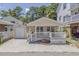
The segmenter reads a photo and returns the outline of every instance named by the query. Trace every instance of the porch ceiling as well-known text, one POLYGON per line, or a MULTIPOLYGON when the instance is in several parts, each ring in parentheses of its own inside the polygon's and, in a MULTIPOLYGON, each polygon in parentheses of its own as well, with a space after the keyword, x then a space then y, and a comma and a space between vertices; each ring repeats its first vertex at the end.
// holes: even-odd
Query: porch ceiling
POLYGON ((52 19, 50 19, 46 17, 42 17, 42 18, 36 20, 27 24, 27 26, 63 26, 63 24, 56 21, 52 19))

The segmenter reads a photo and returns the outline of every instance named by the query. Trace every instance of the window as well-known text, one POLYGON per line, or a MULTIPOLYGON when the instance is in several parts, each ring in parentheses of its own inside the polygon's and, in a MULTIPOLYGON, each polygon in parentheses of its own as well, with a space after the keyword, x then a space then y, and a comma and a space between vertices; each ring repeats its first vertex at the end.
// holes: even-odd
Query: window
POLYGON ((50 31, 50 27, 47 27, 47 31, 50 31))
POLYGON ((63 4, 63 9, 67 8, 66 7, 66 3, 63 4))
POLYGON ((7 31, 7 27, 5 27, 5 31, 7 31))
POLYGON ((43 32, 43 27, 40 27, 40 32, 43 32))
POLYGON ((79 14, 79 8, 75 8, 75 9, 71 11, 71 15, 74 15, 79 14))
POLYGON ((63 18, 63 22, 65 22, 65 15, 63 18))
POLYGON ((59 18, 59 21, 61 21, 61 15, 59 18))
POLYGON ((12 27, 10 30, 11 31, 13 31, 12 27))
POLYGON ((15 21, 11 21, 11 23, 15 23, 15 21))
POLYGON ((64 16, 63 19, 64 23, 65 21, 69 21, 70 20, 70 16, 68 15, 64 16))
POLYGON ((36 30, 37 30, 38 33, 39 31, 39 27, 38 26, 36 30))
POLYGON ((37 32, 43 32, 43 27, 37 27, 37 32))
POLYGON ((75 12, 75 15, 79 13, 77 12, 75 12))

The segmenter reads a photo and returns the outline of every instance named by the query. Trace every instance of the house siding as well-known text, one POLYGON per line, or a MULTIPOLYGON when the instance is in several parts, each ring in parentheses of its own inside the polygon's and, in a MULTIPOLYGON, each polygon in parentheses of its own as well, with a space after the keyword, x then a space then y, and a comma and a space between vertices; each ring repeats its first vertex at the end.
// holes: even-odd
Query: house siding
POLYGON ((3 32, 5 29, 5 25, 1 25, 0 23, 0 32, 3 32))
MULTIPOLYGON (((71 15, 71 11, 69 11, 70 7, 70 4, 68 3, 66 3, 66 7, 67 8, 63 9, 63 4, 65 3, 62 3, 60 9, 59 7, 59 12, 57 12, 57 21, 62 22, 64 22, 64 18, 63 20, 64 16, 69 15, 71 15), (61 15, 61 21, 59 18, 61 15)), ((67 19, 67 21, 68 21, 68 20, 67 19)))
MULTIPOLYGON (((59 16, 62 16, 62 17, 68 14, 70 15, 70 19, 67 19, 68 20, 68 23, 70 26, 66 26, 66 29, 65 29, 68 34, 67 35, 69 36, 67 37, 67 41, 71 42, 72 43, 72 41, 71 40, 74 39, 73 37, 76 37, 76 35, 74 35, 76 32, 77 31, 77 28, 75 28, 75 26, 79 27, 79 3, 69 3, 67 4, 67 8, 64 10, 62 8, 64 8, 61 6, 58 13, 57 13, 57 21, 59 21, 59 22, 63 22, 63 23, 67 21, 63 21, 65 19, 61 18, 61 20, 59 20, 59 16), (73 32, 75 32, 73 33, 73 32), (74 35, 74 36, 73 35, 74 35)), ((76 39, 75 40, 76 40, 76 39)))

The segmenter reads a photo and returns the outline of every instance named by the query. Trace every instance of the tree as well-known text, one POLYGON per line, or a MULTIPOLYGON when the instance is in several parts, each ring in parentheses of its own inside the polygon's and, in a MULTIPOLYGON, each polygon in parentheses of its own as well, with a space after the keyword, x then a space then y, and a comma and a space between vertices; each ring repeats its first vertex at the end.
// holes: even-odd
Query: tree
POLYGON ((9 9, 8 12, 9 16, 16 17, 16 13, 15 10, 9 9))
POLYGON ((7 10, 2 10, 0 13, 0 15, 5 17, 6 16, 10 16, 14 17, 23 21, 24 24, 25 22, 27 22, 25 23, 30 22, 42 17, 48 17, 52 19, 55 19, 56 21, 56 11, 58 4, 57 3, 53 3, 47 6, 43 6, 45 5, 38 7, 32 7, 34 6, 30 7, 30 9, 23 17, 22 15, 22 11, 23 9, 19 6, 17 6, 13 9, 9 9, 6 11, 7 10))
POLYGON ((30 7, 30 9, 27 13, 29 14, 27 14, 30 18, 29 17, 30 21, 34 21, 36 19, 43 17, 48 17, 52 19, 55 19, 56 21, 56 11, 58 4, 57 3, 53 3, 47 6, 43 6, 45 5, 38 7, 30 7))
POLYGON ((30 21, 33 21, 41 17, 47 16, 46 15, 46 6, 42 6, 38 7, 31 7, 29 11, 28 12, 29 17, 30 15, 30 21))
POLYGON ((57 3, 53 3, 49 5, 46 10, 47 16, 47 17, 52 18, 56 20, 56 11, 58 4, 57 3))
POLYGON ((36 9, 38 8, 35 7, 30 7, 30 9, 28 13, 29 18, 30 16, 30 21, 36 20, 35 19, 36 9))
POLYGON ((23 23, 24 24, 28 23, 28 17, 25 15, 21 16, 19 16, 19 21, 20 19, 23 23))
POLYGON ((43 7, 42 5, 39 9, 41 16, 41 17, 46 16, 46 9, 47 7, 43 5, 43 7))
POLYGON ((6 17, 4 16, 8 16, 8 11, 4 10, 1 10, 1 16, 6 17))
POLYGON ((15 6, 17 7, 13 10, 16 12, 16 16, 17 16, 21 15, 21 11, 24 10, 19 6, 15 6))
POLYGON ((3 17, 7 16, 10 16, 18 18, 21 14, 22 8, 19 6, 17 6, 13 9, 9 9, 6 11, 7 10, 2 10, 1 12, 1 16, 5 16, 3 17))

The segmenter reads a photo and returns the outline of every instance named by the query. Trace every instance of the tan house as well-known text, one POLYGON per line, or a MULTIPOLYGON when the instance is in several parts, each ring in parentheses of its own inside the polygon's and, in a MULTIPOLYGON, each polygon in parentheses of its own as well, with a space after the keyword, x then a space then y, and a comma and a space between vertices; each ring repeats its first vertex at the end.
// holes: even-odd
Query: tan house
POLYGON ((35 41, 42 40, 46 39, 52 42, 59 41, 60 40, 61 41, 65 43, 65 39, 64 39, 65 38, 65 33, 64 32, 61 32, 59 31, 59 27, 63 26, 63 24, 56 21, 55 21, 56 20, 50 19, 46 17, 43 17, 27 24, 28 29, 27 29, 28 35, 29 35, 28 39, 30 42, 35 42, 35 41), (54 40, 54 39, 57 39, 57 40, 54 40), (56 38, 59 37, 58 39, 56 38), (61 38, 61 39, 60 39, 61 38), (58 39, 59 39, 59 40, 58 39))
POLYGON ((0 35, 2 36, 2 40, 1 41, 3 42, 9 39, 10 38, 12 38, 12 33, 13 29, 12 31, 13 27, 12 29, 13 24, 9 22, 1 20, 0 21, 0 35))

